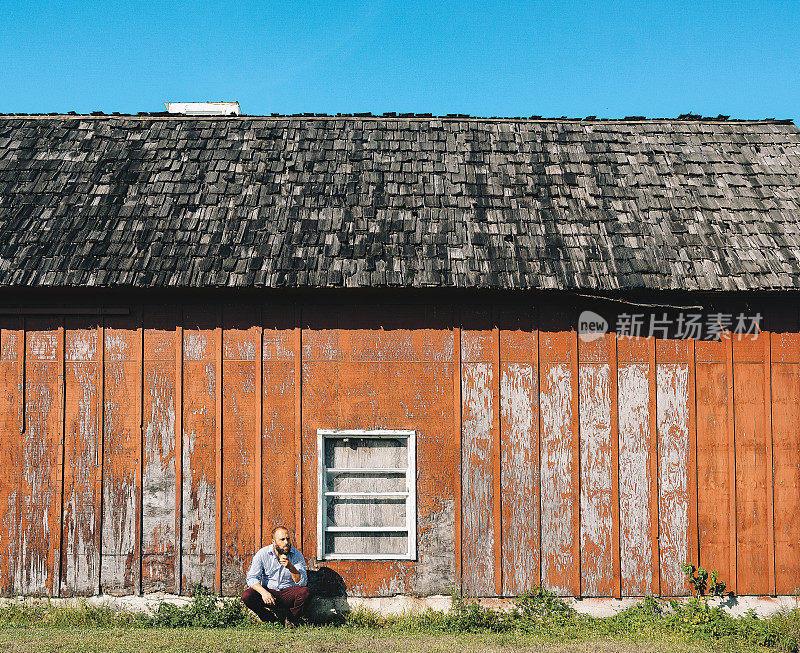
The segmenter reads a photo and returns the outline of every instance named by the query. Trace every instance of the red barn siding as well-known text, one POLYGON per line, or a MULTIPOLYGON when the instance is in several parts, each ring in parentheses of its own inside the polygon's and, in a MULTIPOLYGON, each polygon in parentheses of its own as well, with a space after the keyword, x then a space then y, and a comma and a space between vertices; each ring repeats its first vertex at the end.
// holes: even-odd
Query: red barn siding
POLYGON ((252 552, 269 541, 272 525, 287 524, 312 564, 317 556, 317 428, 410 429, 417 431, 417 491, 418 557, 416 561, 330 561, 355 594, 442 593, 459 584, 467 595, 513 595, 539 584, 565 595, 619 596, 687 594, 680 563, 697 560, 743 594, 792 593, 800 583, 798 418, 800 342, 796 315, 774 314, 775 331, 752 340, 690 341, 606 336, 586 343, 576 335, 574 306, 551 304, 532 306, 360 302, 355 305, 299 302, 131 306, 130 314, 104 317, 6 317, 0 324, 0 585, 3 593, 79 595, 98 592, 189 591, 197 581, 230 594, 240 592, 252 552))

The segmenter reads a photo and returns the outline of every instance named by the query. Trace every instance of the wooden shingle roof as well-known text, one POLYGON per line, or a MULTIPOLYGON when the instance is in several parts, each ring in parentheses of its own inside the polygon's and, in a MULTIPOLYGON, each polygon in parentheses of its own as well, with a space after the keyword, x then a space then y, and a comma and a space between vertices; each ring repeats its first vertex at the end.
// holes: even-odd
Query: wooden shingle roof
POLYGON ((596 121, 377 117, 239 117, 235 118, 40 116, 0 116, 0 286, 101 287, 424 287, 611 290, 622 289, 739 290, 800 289, 800 132, 792 123, 679 120, 596 121))

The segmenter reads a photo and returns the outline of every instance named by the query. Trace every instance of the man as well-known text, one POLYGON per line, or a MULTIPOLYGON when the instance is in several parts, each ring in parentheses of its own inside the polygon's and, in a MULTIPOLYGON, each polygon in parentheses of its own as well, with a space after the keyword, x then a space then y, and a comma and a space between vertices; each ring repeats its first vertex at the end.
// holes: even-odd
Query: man
POLYGON ((247 575, 248 588, 242 595, 243 602, 250 609, 264 622, 274 621, 283 622, 286 627, 294 629, 304 613, 311 594, 307 586, 306 564, 302 553, 291 545, 290 533, 286 527, 279 526, 272 530, 272 544, 260 549, 255 555, 247 575))

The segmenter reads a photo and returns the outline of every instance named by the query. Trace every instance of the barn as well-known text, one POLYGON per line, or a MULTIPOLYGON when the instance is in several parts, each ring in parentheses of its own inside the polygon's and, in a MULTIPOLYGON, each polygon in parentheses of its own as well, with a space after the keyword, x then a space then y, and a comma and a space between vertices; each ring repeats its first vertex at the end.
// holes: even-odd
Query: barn
POLYGON ((713 568, 737 595, 792 595, 800 585, 800 134, 790 121, 738 121, 687 116, 672 120, 558 120, 415 115, 191 116, 147 115, 7 115, 0 117, 0 584, 3 594, 58 596, 190 592, 196 582, 230 595, 241 592, 252 553, 270 540, 272 525, 287 524, 311 564, 337 570, 354 596, 434 595, 456 588, 466 596, 513 596, 537 584, 576 598, 687 594, 682 562, 713 568))

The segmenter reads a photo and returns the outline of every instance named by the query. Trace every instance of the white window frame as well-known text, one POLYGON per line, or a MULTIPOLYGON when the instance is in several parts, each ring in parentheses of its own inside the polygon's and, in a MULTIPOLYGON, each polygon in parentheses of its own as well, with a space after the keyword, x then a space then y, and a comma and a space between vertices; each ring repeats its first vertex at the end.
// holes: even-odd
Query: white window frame
POLYGON ((416 560, 417 523, 416 514, 416 438, 417 432, 413 430, 339 430, 317 429, 318 438, 317 447, 318 469, 317 485, 318 491, 317 514, 317 560, 416 560), (336 469, 336 472, 353 471, 397 472, 406 471, 406 492, 388 492, 376 493, 366 492, 348 493, 326 492, 329 469, 325 466, 325 438, 347 438, 345 437, 385 439, 403 437, 407 439, 408 462, 405 470, 393 468, 336 469), (344 496, 357 497, 406 497, 406 528, 380 527, 327 527, 327 496, 344 496), (374 532, 407 533, 408 539, 407 554, 387 554, 373 553, 325 554, 325 537, 327 532, 374 532))

